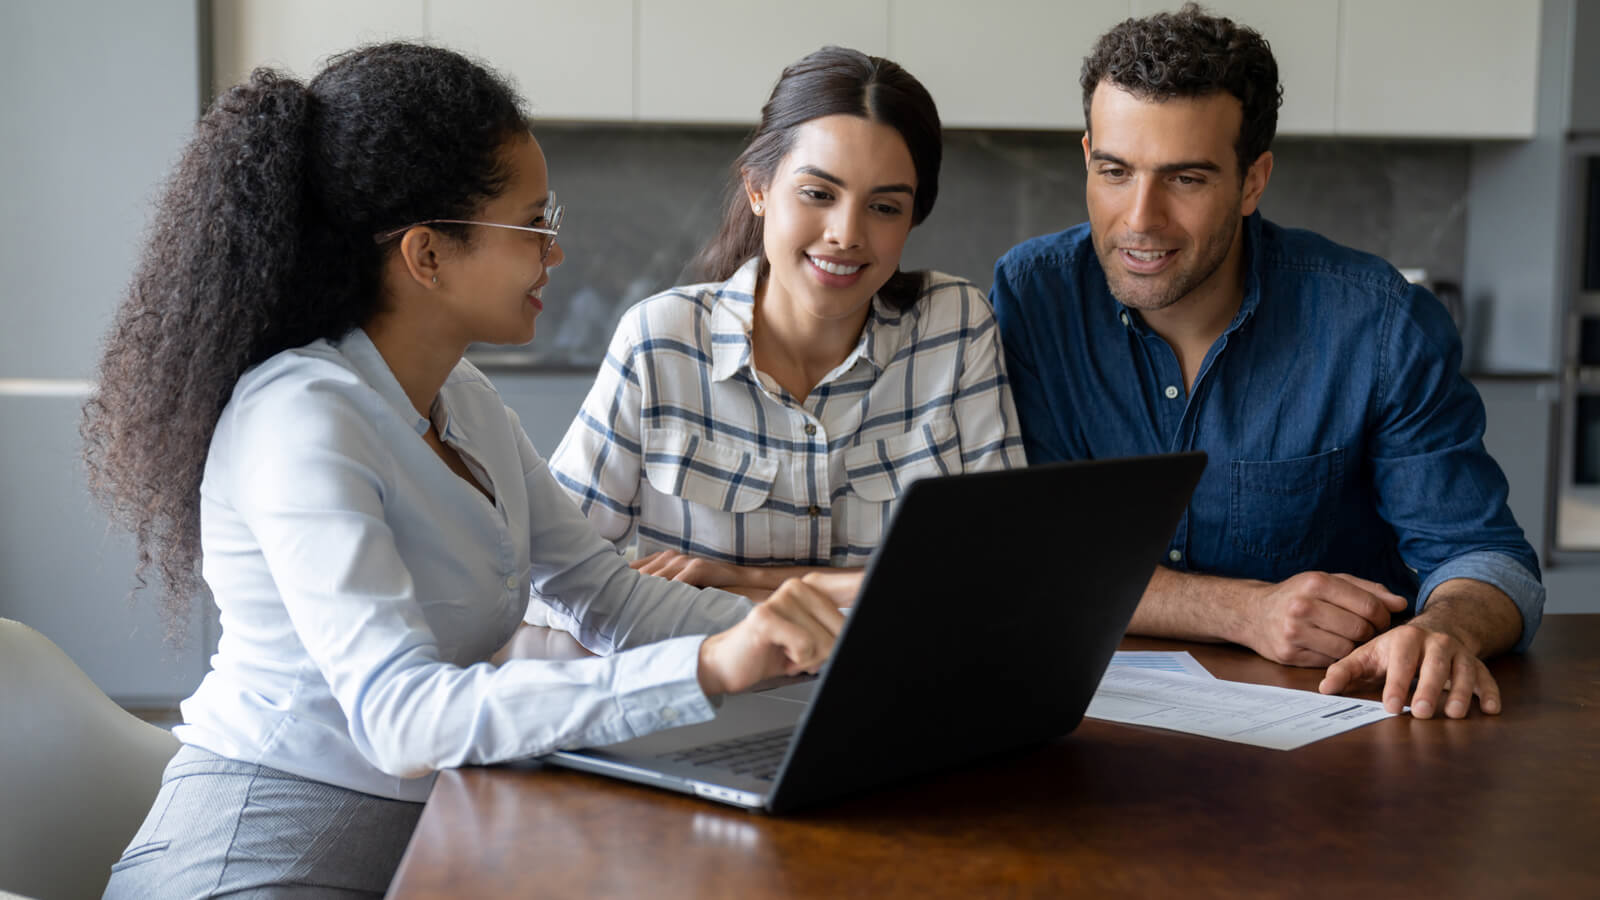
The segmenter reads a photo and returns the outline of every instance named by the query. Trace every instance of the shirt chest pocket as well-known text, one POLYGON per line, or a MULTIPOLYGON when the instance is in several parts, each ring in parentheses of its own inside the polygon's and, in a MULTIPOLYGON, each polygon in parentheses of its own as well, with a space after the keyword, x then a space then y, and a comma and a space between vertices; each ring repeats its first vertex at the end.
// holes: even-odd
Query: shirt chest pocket
POLYGON ((643 433, 643 468, 646 481, 658 492, 723 512, 746 513, 763 506, 771 493, 778 466, 777 460, 757 455, 747 450, 710 441, 702 434, 671 428, 650 428, 643 433))
POLYGON ((893 501, 907 485, 921 478, 962 472, 956 424, 952 418, 942 417, 917 423, 913 429, 902 434, 864 443, 845 452, 846 477, 853 492, 867 501, 884 502, 893 501))
POLYGON ((1257 557, 1291 565, 1295 571, 1319 568, 1333 539, 1344 480, 1344 448, 1338 448, 1315 455, 1279 461, 1231 461, 1229 536, 1234 548, 1257 557))

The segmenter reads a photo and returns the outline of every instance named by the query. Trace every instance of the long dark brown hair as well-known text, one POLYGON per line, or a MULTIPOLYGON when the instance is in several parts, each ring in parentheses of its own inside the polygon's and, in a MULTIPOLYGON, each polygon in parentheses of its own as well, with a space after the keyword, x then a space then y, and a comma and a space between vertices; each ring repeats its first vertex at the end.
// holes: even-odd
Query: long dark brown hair
MULTIPOLYGON (((691 279, 724 281, 752 256, 761 256, 762 276, 769 265, 763 254, 762 219, 754 215, 746 198, 745 182, 762 189, 769 187, 778 165, 792 147, 797 129, 813 119, 842 114, 865 118, 894 128, 906 143, 916 171, 917 185, 912 206, 912 226, 922 223, 932 210, 938 193, 938 178, 942 155, 942 132, 936 106, 928 92, 910 73, 892 61, 846 48, 827 46, 786 67, 763 108, 762 119, 748 145, 733 164, 723 218, 716 236, 702 249, 688 269, 691 279)), ((901 309, 920 298, 927 276, 924 272, 902 272, 897 270, 877 293, 887 302, 901 309)))
POLYGON ((163 583, 168 635, 178 640, 193 600, 206 592, 200 573, 200 486, 212 433, 241 373, 282 350, 342 335, 380 312, 382 253, 372 235, 427 218, 467 218, 505 186, 502 147, 528 128, 516 93, 493 72, 449 50, 392 42, 363 48, 336 57, 309 85, 263 68, 220 97, 203 117, 156 205, 153 224, 130 287, 105 343, 95 390, 85 405, 81 428, 90 489, 116 523, 133 531, 137 549, 136 590, 146 585, 152 565, 163 583))

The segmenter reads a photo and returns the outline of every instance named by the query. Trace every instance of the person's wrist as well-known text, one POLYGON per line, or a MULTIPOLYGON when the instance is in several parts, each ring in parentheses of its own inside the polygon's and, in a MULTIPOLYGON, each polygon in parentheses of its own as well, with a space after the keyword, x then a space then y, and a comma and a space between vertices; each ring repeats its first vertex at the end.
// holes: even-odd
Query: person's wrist
POLYGON ((755 586, 771 591, 776 591, 786 579, 782 567, 766 566, 746 567, 748 575, 755 586))
POLYGON ((697 678, 702 693, 709 698, 726 693, 725 687, 720 677, 716 674, 715 667, 711 660, 717 639, 716 634, 708 637, 700 644, 697 659, 697 678))
POLYGON ((1234 600, 1226 604, 1227 640, 1263 653, 1261 630, 1267 619, 1268 598, 1278 585, 1270 582, 1251 580, 1239 580, 1237 584, 1238 590, 1227 592, 1234 600))

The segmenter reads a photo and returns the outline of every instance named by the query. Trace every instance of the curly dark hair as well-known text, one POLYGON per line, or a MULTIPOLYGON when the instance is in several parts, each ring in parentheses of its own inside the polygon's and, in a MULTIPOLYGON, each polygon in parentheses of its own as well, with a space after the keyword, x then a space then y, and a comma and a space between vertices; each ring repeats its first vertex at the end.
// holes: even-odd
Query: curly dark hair
MULTIPOLYGON (((164 604, 169 637, 179 641, 191 604, 206 593, 200 570, 200 486, 213 430, 242 372, 283 350, 342 335, 381 311, 380 272, 387 249, 376 245, 373 234, 429 218, 467 218, 504 188, 508 173, 501 151, 529 125, 516 91, 488 69, 450 50, 390 42, 337 55, 308 85, 264 68, 217 99, 202 119, 157 202, 144 251, 105 344, 96 388, 84 406, 81 430, 91 491, 117 524, 132 530, 138 548, 134 592, 145 586, 153 565, 165 586, 164 604)), ((452 239, 470 241, 467 229, 456 228, 452 239)))
MULTIPOLYGON (((733 163, 724 215, 718 232, 690 264, 689 271, 696 280, 721 281, 729 277, 747 260, 762 253, 762 221, 749 208, 744 187, 747 174, 753 184, 763 188, 770 183, 780 162, 792 147, 797 129, 813 119, 842 114, 865 118, 894 128, 906 143, 916 172, 917 185, 912 204, 912 226, 922 223, 931 212, 938 194, 938 179, 942 156, 942 130, 935 102, 920 82, 895 62, 846 48, 827 45, 785 68, 763 108, 762 119, 745 149, 733 163)), ((878 294, 895 308, 907 308, 922 295, 927 273, 896 270, 878 294)), ((769 264, 762 255, 762 275, 769 264)))
POLYGON ((1210 15, 1192 1, 1176 12, 1126 20, 1102 36, 1084 60, 1080 77, 1086 128, 1094 89, 1104 80, 1139 97, 1157 100, 1200 97, 1223 91, 1239 100, 1243 108, 1243 119, 1235 147, 1240 174, 1272 145, 1282 93, 1277 65, 1268 43, 1257 31, 1226 18, 1210 15))

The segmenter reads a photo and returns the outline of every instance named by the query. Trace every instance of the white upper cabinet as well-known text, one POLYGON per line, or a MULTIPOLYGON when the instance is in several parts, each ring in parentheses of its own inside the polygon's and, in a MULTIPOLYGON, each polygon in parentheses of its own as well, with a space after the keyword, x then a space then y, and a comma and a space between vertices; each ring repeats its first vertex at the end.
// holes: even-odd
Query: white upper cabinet
POLYGON ((828 43, 848 47, 873 55, 887 55, 888 0, 809 0, 803 4, 780 0, 637 0, 638 21, 637 84, 637 117, 643 121, 752 124, 760 120, 761 109, 784 67, 828 43))
MULTIPOLYGON (((1279 111, 1277 133, 1281 135, 1328 135, 1335 131, 1335 92, 1337 81, 1339 46, 1339 0, 1214 0, 1205 4, 1206 9, 1257 30, 1269 42, 1279 69, 1279 78, 1284 90, 1284 102, 1279 111)), ((1133 0, 1135 17, 1176 10, 1182 3, 1153 0, 1133 0)))
POLYGON ((213 89, 217 94, 247 78, 251 70, 264 65, 287 70, 300 79, 308 79, 319 71, 328 56, 365 43, 394 39, 417 39, 425 37, 424 0, 238 0, 212 0, 213 89))
POLYGON ((936 0, 890 0, 889 56, 917 77, 932 94, 945 127, 1083 129, 1083 117, 1079 74, 1083 58, 1099 35, 1130 15, 1130 0, 1076 0, 1070 3, 1051 0, 936 0))
POLYGON ((1352 135, 1528 138, 1534 134, 1540 14, 1539 0, 1343 0, 1335 132, 1352 135))
MULTIPOLYGON (((819 0, 803 4, 766 0, 212 0, 214 79, 219 89, 245 77, 253 66, 272 63, 308 77, 330 53, 375 40, 420 37, 469 52, 514 78, 538 118, 722 124, 752 124, 784 67, 827 43, 895 59, 928 87, 947 127, 1083 129, 1079 69, 1097 37, 1123 19, 1178 7, 1177 0, 819 0)), ((1455 138, 1530 138, 1534 129, 1541 0, 1210 0, 1205 7, 1261 31, 1273 47, 1285 92, 1279 134, 1455 138)))
POLYGON ((436 0, 426 5, 426 32, 433 41, 477 57, 513 79, 537 119, 600 120, 627 120, 634 117, 634 0, 436 0))

